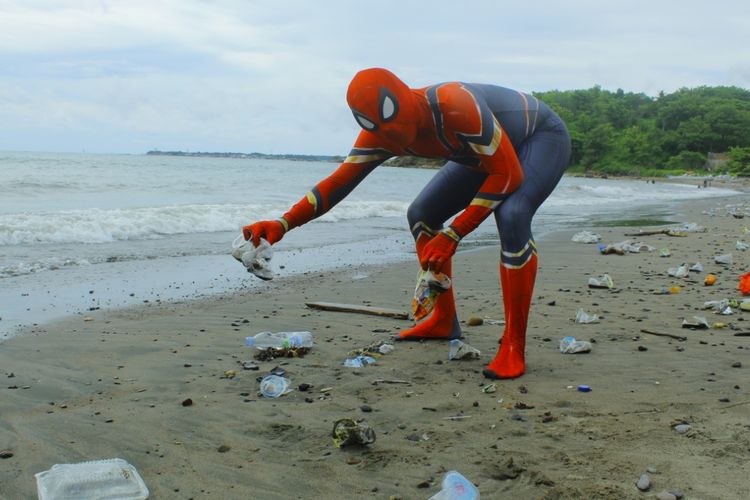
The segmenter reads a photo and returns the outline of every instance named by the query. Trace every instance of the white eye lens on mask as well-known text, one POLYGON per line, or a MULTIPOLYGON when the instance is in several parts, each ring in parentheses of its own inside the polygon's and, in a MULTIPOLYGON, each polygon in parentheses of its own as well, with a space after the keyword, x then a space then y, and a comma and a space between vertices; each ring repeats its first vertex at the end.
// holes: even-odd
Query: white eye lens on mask
POLYGON ((373 131, 377 128, 376 124, 367 118, 360 114, 354 111, 354 116, 357 121, 362 128, 368 131, 373 131))
POLYGON ((393 101, 389 96, 385 96, 382 106, 382 110, 383 120, 387 120, 392 117, 395 113, 395 105, 393 101))
POLYGON ((382 122, 387 122, 395 118, 399 110, 398 101, 393 93, 384 88, 381 88, 380 93, 380 118, 382 122))

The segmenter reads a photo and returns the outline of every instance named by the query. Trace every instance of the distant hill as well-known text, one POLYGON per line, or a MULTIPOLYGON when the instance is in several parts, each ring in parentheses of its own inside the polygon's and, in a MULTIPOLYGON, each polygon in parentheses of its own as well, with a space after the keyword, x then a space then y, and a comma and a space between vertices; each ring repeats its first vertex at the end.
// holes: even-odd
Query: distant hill
POLYGON ((265 159, 282 159, 296 161, 317 161, 339 163, 345 159, 340 156, 312 155, 281 154, 249 153, 225 152, 195 152, 150 150, 146 153, 147 155, 162 156, 208 157, 217 158, 265 159))

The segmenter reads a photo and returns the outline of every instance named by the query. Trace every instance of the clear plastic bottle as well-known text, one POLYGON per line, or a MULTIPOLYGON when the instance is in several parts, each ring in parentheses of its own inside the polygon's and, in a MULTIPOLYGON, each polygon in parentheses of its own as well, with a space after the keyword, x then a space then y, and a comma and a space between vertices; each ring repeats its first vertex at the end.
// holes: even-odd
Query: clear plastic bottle
POLYGON ((246 337, 245 344, 249 347, 253 347, 260 349, 277 348, 275 349, 302 347, 313 347, 313 340, 311 332, 307 331, 297 331, 295 332, 261 332, 253 336, 246 337))

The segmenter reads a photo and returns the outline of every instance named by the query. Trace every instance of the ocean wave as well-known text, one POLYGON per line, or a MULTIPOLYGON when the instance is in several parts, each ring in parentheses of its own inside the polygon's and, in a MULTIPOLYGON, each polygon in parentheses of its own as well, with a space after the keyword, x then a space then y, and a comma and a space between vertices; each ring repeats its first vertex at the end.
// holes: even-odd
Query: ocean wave
MULTIPOLYGON (((0 246, 58 243, 106 243, 115 241, 156 239, 181 234, 204 233, 238 230, 244 225, 257 220, 276 219, 288 209, 288 205, 253 205, 224 204, 220 205, 190 205, 134 208, 130 209, 107 209, 72 210, 43 213, 21 213, 0 215, 0 246)), ((402 202, 384 201, 354 201, 342 203, 320 219, 323 223, 364 218, 402 216, 406 213, 408 204, 402 202)))
POLYGON ((62 268, 88 266, 92 263, 85 259, 61 258, 47 258, 32 262, 19 262, 11 265, 0 267, 0 278, 6 278, 19 276, 46 271, 64 269, 62 268))
POLYGON ((564 182, 556 189, 545 203, 545 207, 599 206, 609 204, 619 207, 676 201, 726 196, 736 194, 734 190, 721 188, 699 189, 695 186, 672 183, 650 183, 624 180, 612 181, 595 181, 584 179, 576 179, 575 183, 564 182))

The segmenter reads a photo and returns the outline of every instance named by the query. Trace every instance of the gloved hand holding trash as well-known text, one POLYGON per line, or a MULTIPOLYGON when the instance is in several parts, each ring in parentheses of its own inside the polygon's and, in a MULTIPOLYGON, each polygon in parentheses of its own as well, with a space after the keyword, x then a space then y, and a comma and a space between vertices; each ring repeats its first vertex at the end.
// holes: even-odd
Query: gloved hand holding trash
POLYGON ((265 239, 271 246, 281 240, 287 231, 287 227, 282 220, 273 220, 271 221, 260 221, 243 227, 242 232, 245 240, 252 241, 254 247, 259 247, 261 239, 265 239))
POLYGON ((245 241, 245 234, 237 236, 232 245, 233 247, 232 256, 246 267, 247 271, 264 280, 271 280, 274 274, 270 268, 270 261, 273 255, 273 251, 270 242, 263 238, 259 238, 258 244, 254 245, 252 241, 245 241))
POLYGON ((451 286, 451 280, 446 274, 440 273, 435 273, 431 270, 421 270, 418 274, 412 303, 413 309, 414 319, 418 321, 425 317, 434 309, 438 296, 442 293, 448 290, 451 286))

